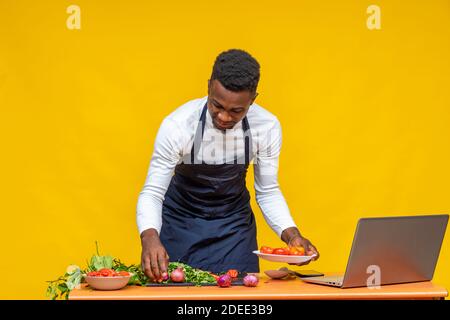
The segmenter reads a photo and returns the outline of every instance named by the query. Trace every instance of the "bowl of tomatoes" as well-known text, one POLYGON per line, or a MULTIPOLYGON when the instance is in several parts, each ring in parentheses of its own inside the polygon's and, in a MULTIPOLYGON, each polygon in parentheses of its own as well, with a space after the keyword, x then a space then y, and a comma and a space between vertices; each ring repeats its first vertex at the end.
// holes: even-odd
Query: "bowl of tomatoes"
POLYGON ((85 279, 89 286, 97 290, 118 290, 126 286, 132 276, 132 274, 126 271, 116 271, 112 269, 104 268, 97 271, 92 271, 86 274, 85 279))
POLYGON ((261 258, 269 261, 278 262, 292 263, 294 264, 303 263, 311 260, 315 255, 306 255, 303 247, 282 247, 274 248, 267 246, 263 246, 258 250, 252 252, 261 258))

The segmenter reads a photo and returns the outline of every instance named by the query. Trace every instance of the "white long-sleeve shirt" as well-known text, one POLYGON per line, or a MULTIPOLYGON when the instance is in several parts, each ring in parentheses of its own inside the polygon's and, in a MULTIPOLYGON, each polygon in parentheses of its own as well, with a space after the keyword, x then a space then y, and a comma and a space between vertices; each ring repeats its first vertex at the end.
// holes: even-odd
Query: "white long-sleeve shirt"
MULTIPOLYGON (((159 234, 162 224, 162 206, 165 194, 172 178, 176 165, 189 159, 196 129, 199 124, 200 115, 208 97, 192 100, 179 107, 164 119, 159 129, 154 145, 154 150, 144 186, 139 196, 137 206, 137 222, 139 233, 150 228, 156 229, 159 234)), ((250 157, 254 166, 254 183, 256 199, 266 221, 276 234, 280 237, 283 230, 296 225, 291 215, 278 183, 278 165, 282 139, 280 123, 275 116, 254 102, 249 108, 246 116, 250 127, 252 146, 250 157)), ((207 113, 203 139, 198 154, 206 164, 219 164, 231 161, 236 157, 242 157, 245 152, 244 138, 242 126, 242 120, 231 129, 224 132, 215 128, 208 110, 207 113)))

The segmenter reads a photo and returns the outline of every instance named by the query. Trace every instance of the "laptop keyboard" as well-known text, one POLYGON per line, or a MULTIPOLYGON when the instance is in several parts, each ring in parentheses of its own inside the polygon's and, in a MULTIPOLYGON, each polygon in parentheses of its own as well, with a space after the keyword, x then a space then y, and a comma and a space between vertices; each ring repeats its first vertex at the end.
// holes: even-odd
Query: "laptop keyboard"
POLYGON ((308 279, 312 280, 316 280, 322 282, 329 283, 335 285, 342 285, 343 280, 343 276, 324 276, 322 277, 312 277, 308 279))

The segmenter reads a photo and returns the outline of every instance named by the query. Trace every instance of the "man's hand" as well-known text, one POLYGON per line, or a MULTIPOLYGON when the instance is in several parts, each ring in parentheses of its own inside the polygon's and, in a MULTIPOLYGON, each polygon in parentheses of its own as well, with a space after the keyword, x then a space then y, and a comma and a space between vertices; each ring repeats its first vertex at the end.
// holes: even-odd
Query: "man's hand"
POLYGON ((142 232, 141 237, 142 250, 141 261, 142 268, 146 276, 148 276, 152 281, 156 281, 161 282, 166 275, 167 277, 167 269, 169 261, 169 257, 164 247, 160 241, 158 233, 155 229, 148 229, 142 232))
POLYGON ((290 247, 303 247, 307 255, 316 255, 312 259, 304 263, 294 264, 299 266, 306 265, 310 263, 310 261, 314 261, 318 259, 320 255, 318 251, 314 245, 307 239, 302 236, 299 231, 296 227, 292 227, 284 230, 281 235, 282 240, 290 247))

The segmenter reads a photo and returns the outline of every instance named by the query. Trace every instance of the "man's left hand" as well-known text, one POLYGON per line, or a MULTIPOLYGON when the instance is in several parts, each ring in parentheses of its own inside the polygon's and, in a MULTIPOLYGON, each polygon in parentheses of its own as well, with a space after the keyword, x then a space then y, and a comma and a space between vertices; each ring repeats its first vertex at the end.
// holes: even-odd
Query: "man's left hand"
POLYGON ((314 245, 307 239, 301 236, 295 236, 288 242, 288 246, 291 247, 303 247, 305 251, 305 254, 309 256, 314 255, 314 257, 310 260, 303 263, 296 264, 294 264, 299 266, 303 265, 306 265, 313 261, 317 260, 320 256, 319 252, 318 251, 314 245))
POLYGON ((292 265, 306 265, 310 263, 310 261, 314 261, 318 259, 320 255, 318 251, 314 245, 307 239, 302 236, 299 231, 297 227, 291 227, 284 230, 281 235, 282 240, 290 247, 303 247, 306 255, 315 255, 312 259, 306 262, 297 264, 292 265))

